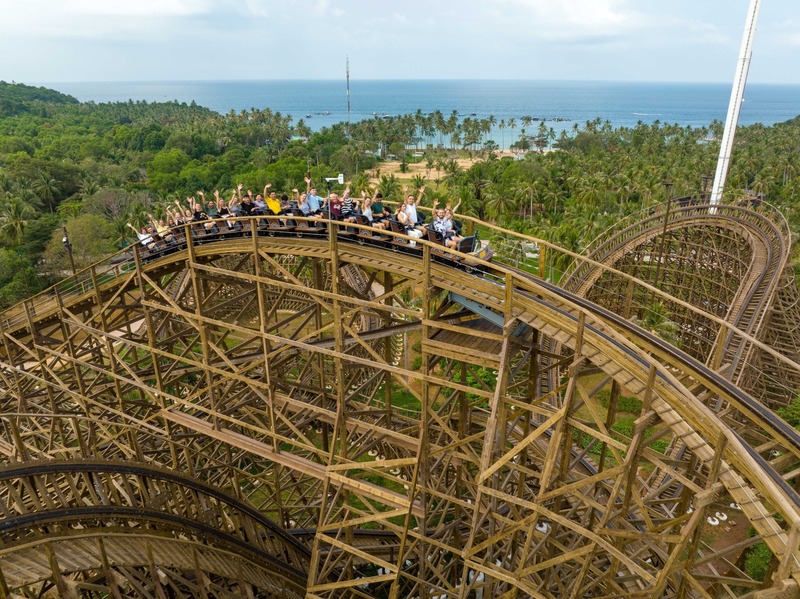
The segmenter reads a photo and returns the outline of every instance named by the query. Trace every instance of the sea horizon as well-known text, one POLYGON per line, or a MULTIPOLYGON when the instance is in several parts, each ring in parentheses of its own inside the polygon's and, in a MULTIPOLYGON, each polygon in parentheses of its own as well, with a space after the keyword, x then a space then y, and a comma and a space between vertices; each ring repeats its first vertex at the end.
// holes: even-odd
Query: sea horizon
MULTIPOLYGON (((605 81, 595 80, 452 79, 350 79, 350 122, 421 112, 426 114, 439 110, 447 117, 454 112, 461 118, 485 119, 492 115, 497 122, 489 136, 505 148, 521 134, 521 118, 532 117, 527 133, 534 134, 543 122, 557 134, 596 119, 609 122, 613 127, 631 127, 640 122, 648 124, 657 122, 697 127, 709 126, 713 121, 724 122, 730 97, 731 83, 605 81), (513 132, 498 124, 515 119, 513 132)), ((35 83, 76 97, 79 101, 96 103, 137 101, 194 103, 221 114, 253 109, 268 109, 291 117, 295 124, 301 119, 314 131, 348 120, 347 86, 344 78, 332 79, 282 79, 91 82, 39 82, 35 83)), ((772 125, 800 115, 800 84, 752 83, 747 86, 739 125, 756 124, 772 125)))
MULTIPOLYGON (((650 80, 598 79, 538 79, 516 78, 432 78, 416 77, 410 78, 396 77, 394 78, 350 78, 351 82, 390 82, 394 81, 447 82, 477 81, 484 82, 521 82, 544 83, 554 82, 559 83, 600 83, 623 84, 654 84, 677 85, 732 85, 732 81, 650 80)), ((192 83, 257 82, 307 82, 311 81, 340 82, 344 85, 346 81, 343 76, 326 78, 274 78, 266 79, 262 78, 204 79, 142 79, 120 80, 76 80, 15 82, 33 86, 44 86, 64 84, 107 84, 142 83, 192 83)), ((751 81, 746 85, 800 87, 800 83, 770 82, 751 81)))

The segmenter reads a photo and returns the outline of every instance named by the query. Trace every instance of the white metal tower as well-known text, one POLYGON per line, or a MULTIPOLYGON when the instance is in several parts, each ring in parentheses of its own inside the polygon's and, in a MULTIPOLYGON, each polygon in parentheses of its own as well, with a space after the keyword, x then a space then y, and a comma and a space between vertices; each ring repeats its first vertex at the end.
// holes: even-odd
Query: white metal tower
POLYGON ((744 32, 734 83, 732 89, 722 141, 710 199, 710 204, 715 205, 719 203, 723 192, 729 165, 745 87, 752 53, 752 47, 761 0, 751 0, 744 32))

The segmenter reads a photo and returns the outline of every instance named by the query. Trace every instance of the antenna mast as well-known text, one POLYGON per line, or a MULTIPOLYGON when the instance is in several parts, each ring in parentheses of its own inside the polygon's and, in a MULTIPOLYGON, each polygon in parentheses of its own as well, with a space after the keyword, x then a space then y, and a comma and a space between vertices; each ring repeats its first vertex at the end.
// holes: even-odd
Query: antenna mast
POLYGON ((710 204, 715 205, 720 202, 726 179, 731 157, 733 144, 749 68, 758 13, 760 8, 761 0, 751 0, 740 52, 735 79, 733 84, 721 146, 710 199, 710 204))
POLYGON ((350 114, 351 110, 350 103, 350 83, 349 60, 349 56, 347 56, 346 61, 346 73, 347 95, 347 130, 348 138, 350 133, 350 114))

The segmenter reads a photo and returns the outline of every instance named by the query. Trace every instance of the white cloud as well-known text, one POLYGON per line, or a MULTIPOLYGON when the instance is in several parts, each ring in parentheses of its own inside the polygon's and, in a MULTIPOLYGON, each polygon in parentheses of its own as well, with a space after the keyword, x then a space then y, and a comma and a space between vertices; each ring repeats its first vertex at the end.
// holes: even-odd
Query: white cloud
POLYGON ((730 45, 733 41, 729 33, 722 30, 716 24, 706 23, 691 22, 686 25, 685 30, 690 32, 691 35, 684 36, 685 43, 690 43, 685 38, 690 38, 692 43, 697 44, 697 43, 723 46, 730 45))
MULTIPOLYGON (((349 55, 355 71, 368 78, 429 77, 596 78, 642 79, 657 77, 699 79, 728 69, 729 54, 735 57, 748 0, 405 0, 391 4, 384 0, 0 0, 4 35, 0 37, 0 72, 7 78, 29 81, 55 81, 111 79, 232 78, 328 77, 349 55), (257 43, 264 39, 292 45, 292 52, 256 52, 257 43)), ((796 0, 772 0, 762 9, 753 69, 773 69, 758 80, 797 80, 797 71, 785 67, 800 60, 800 26, 796 0)))
POLYGON ((639 26, 646 20, 641 14, 629 8, 627 0, 561 0, 557 2, 552 0, 503 0, 508 4, 531 13, 522 20, 531 19, 531 27, 539 36, 549 39, 569 39, 613 37, 639 26))
MULTIPOLYGON (((800 22, 792 18, 784 20, 776 26, 774 26, 772 31, 768 32, 772 40, 780 44, 785 44, 792 47, 800 46, 800 22)), ((756 35, 763 35, 760 31, 756 35)))
POLYGON ((314 9, 314 13, 319 17, 324 17, 330 15, 337 17, 342 16, 345 12, 339 7, 331 7, 331 3, 330 0, 318 0, 314 9))
POLYGON ((252 16, 263 18, 268 17, 270 13, 265 5, 264 0, 245 0, 245 4, 247 9, 252 16))
POLYGON ((65 12, 72 12, 84 15, 100 16, 145 17, 152 18, 195 15, 207 13, 210 9, 212 4, 211 0, 146 0, 124 1, 94 0, 70 0, 64 3, 65 12))
POLYGON ((138 0, 134 1, 84 0, 35 0, 28 2, 12 2, 0 0, 0 8, 3 12, 4 24, 8 30, 7 37, 25 37, 34 30, 38 39, 53 39, 74 40, 78 39, 111 40, 128 39, 132 41, 150 39, 154 36, 161 35, 168 31, 171 23, 180 19, 208 14, 213 6, 213 0, 138 0))

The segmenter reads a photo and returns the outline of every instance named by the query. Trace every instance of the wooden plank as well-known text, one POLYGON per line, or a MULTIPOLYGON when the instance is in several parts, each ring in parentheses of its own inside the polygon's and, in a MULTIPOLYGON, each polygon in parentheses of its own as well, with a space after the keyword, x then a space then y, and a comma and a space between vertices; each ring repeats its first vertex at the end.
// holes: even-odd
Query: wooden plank
POLYGON ((459 361, 464 361, 482 366, 491 367, 495 369, 499 368, 499 362, 498 355, 472 349, 471 347, 465 347, 443 343, 433 340, 422 340, 422 346, 423 350, 433 354, 453 359, 459 361))
MULTIPOLYGON (((330 479, 335 480, 351 491, 359 493, 378 501, 392 501, 394 505, 408 507, 408 498, 396 492, 389 491, 377 485, 342 476, 328 470, 326 466, 285 452, 276 452, 271 445, 257 441, 246 436, 226 429, 215 429, 210 423, 178 411, 168 410, 162 410, 159 415, 169 421, 252 453, 322 481, 330 479)), ((421 508, 414 504, 411 510, 416 515, 421 515, 421 508)))

